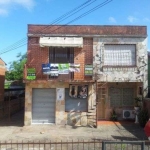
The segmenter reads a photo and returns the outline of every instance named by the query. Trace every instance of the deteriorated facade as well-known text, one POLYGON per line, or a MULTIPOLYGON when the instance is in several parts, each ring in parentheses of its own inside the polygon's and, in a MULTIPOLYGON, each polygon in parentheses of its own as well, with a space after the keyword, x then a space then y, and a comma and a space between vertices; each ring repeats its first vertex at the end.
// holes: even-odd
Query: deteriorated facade
POLYGON ((54 123, 59 125, 63 125, 67 124, 72 125, 82 125, 84 126, 89 125, 96 126, 98 119, 110 119, 110 114, 113 109, 115 109, 120 120, 124 118, 123 113, 124 109, 132 110, 134 105, 134 97, 139 96, 146 96, 147 92, 147 28, 144 26, 78 26, 58 26, 36 25, 28 25, 28 48, 27 63, 25 69, 25 73, 24 80, 26 84, 25 107, 25 125, 37 124, 54 123), (64 63, 67 66, 73 66, 73 71, 62 73, 61 67, 64 63), (86 88, 86 96, 81 97, 82 88, 86 88), (34 78, 29 76, 34 73, 34 78), (88 69, 93 72, 87 73, 88 69), (56 69, 52 71, 52 66, 56 69))

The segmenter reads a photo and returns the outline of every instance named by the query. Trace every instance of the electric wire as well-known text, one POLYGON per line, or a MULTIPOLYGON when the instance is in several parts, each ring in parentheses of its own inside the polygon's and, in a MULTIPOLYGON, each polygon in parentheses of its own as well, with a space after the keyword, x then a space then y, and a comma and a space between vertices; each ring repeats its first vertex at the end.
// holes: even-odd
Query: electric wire
POLYGON ((106 2, 106 1, 100 4, 88 11, 77 17, 66 24, 62 25, 54 30, 50 31, 53 32, 65 26, 66 26, 71 23, 76 21, 77 20, 78 20, 83 17, 87 15, 100 8, 104 6, 114 0, 106 0, 109 2, 106 2))
MULTIPOLYGON (((54 25, 54 23, 59 23, 62 19, 62 21, 68 18, 78 12, 80 11, 78 9, 80 8, 80 10, 84 9, 82 7, 84 6, 84 7, 84 8, 88 6, 97 0, 91 1, 93 0, 87 0, 87 1, 71 10, 63 15, 54 20, 51 24, 46 26, 44 29, 42 28, 44 30, 51 25, 54 25), (92 2, 88 5, 85 4, 89 4, 87 3, 92 2), (73 13, 75 10, 76 12, 74 13, 73 13), (69 15, 69 17, 66 16, 69 15), (85 7, 84 4, 85 5, 86 5, 85 7), (76 10, 77 10, 78 10, 77 12, 76 10)), ((6 53, 4 52, 7 51, 8 52, 10 48, 10 52, 12 48, 14 50, 15 47, 18 47, 16 49, 20 47, 19 45, 23 43, 23 42, 27 42, 27 37, 26 37, 22 39, 13 44, 2 50, 0 54, 6 53)), ((36 31, 36 33, 40 31, 41 33, 41 29, 41 28, 37 30, 39 31, 36 31)))
MULTIPOLYGON (((80 19, 81 18, 82 18, 87 15, 100 8, 106 5, 112 1, 114 0, 107 0, 102 3, 96 6, 89 10, 77 17, 70 21, 64 25, 62 25, 56 29, 51 31, 52 32, 61 28, 75 21, 80 19)), ((18 47, 15 47, 16 45, 14 46, 10 48, 12 49, 7 49, 7 47, 4 51, 3 50, 0 54, 4 54, 5 53, 19 48, 27 44, 27 42, 21 45, 18 45, 16 46, 18 47)), ((23 40, 23 39, 15 43, 16 44, 17 43, 18 44, 18 42, 22 42, 23 40)), ((52 27, 49 25, 44 28, 44 29, 48 27, 52 27)))
MULTIPOLYGON (((54 25, 54 23, 58 23, 57 24, 67 19, 80 11, 90 5, 96 1, 98 0, 95 0, 90 3, 79 9, 78 7, 79 10, 74 11, 76 12, 71 12, 68 14, 66 15, 69 15, 59 20, 58 21, 46 26, 47 27, 42 28, 41 27, 42 31, 48 28, 51 28, 51 25, 54 25)), ((36 34, 40 34, 42 32, 38 33, 36 31, 36 34)), ((40 29, 39 30, 40 32, 40 29)))

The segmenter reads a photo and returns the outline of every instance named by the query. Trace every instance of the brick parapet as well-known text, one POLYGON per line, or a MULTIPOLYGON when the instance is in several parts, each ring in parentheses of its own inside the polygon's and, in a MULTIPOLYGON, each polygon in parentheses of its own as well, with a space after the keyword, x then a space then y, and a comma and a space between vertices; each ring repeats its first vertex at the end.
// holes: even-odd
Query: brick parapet
POLYGON ((75 34, 79 35, 83 34, 84 35, 115 35, 128 36, 132 35, 133 36, 147 36, 147 27, 145 26, 106 26, 88 25, 70 25, 66 26, 56 25, 28 25, 28 34, 66 34, 71 35, 75 34), (46 31, 45 29, 46 27, 46 31))

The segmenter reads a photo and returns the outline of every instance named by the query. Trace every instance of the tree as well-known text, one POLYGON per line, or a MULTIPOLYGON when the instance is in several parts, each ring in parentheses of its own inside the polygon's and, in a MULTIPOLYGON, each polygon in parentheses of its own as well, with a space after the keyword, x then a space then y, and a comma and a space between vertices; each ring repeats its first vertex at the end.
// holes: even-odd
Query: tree
POLYGON ((19 59, 10 63, 9 71, 6 71, 6 77, 5 75, 6 80, 10 81, 11 80, 22 80, 23 79, 23 75, 24 65, 26 63, 27 59, 27 54, 26 53, 22 55, 21 54, 20 52, 17 56, 18 59, 19 57, 19 59))

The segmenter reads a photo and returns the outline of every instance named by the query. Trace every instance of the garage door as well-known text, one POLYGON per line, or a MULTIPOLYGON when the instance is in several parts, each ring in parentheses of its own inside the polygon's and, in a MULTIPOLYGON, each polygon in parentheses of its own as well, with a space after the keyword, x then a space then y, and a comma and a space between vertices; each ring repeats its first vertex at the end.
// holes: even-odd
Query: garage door
POLYGON ((33 93, 32 108, 32 123, 35 124, 42 124, 55 123, 55 103, 56 89, 33 89, 33 93))

